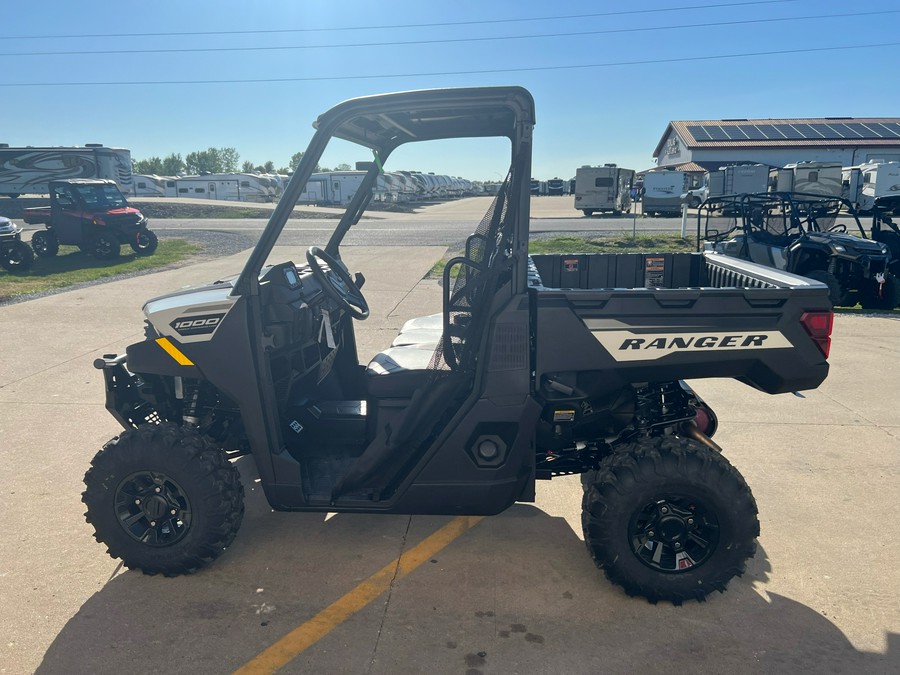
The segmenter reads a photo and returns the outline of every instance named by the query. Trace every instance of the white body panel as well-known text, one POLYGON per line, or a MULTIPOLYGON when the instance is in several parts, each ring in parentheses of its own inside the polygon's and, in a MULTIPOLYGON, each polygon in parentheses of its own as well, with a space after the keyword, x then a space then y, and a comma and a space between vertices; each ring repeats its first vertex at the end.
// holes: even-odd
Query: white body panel
POLYGON ((614 166, 599 166, 597 167, 581 167, 576 170, 574 208, 581 210, 620 212, 629 210, 631 202, 631 196, 630 192, 634 178, 635 171, 614 166))
POLYGON ((685 194, 688 182, 688 177, 686 173, 679 171, 662 171, 645 173, 643 185, 644 191, 642 199, 642 210, 645 214, 650 213, 671 213, 676 214, 681 212, 681 196, 685 194))

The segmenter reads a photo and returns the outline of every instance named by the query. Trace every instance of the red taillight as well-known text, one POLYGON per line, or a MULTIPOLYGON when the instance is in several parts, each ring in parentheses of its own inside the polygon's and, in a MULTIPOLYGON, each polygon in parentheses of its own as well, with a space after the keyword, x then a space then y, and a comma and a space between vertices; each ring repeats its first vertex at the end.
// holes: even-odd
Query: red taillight
POLYGON ((823 311, 804 312, 800 319, 801 323, 827 359, 830 351, 830 338, 833 327, 833 312, 829 310, 823 311))

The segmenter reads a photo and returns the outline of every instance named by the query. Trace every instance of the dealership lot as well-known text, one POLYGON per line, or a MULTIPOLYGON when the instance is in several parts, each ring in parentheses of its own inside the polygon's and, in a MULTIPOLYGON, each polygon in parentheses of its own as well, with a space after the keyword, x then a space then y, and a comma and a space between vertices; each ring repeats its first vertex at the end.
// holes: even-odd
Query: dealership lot
MULTIPOLYGON (((781 671, 896 672, 900 667, 900 609, 898 605, 900 538, 892 516, 900 497, 897 482, 900 453, 900 321, 894 317, 843 314, 837 317, 829 378, 820 389, 797 396, 767 396, 734 381, 701 381, 693 384, 720 415, 718 441, 755 491, 762 525, 759 549, 745 576, 705 603, 676 608, 627 597, 594 568, 580 539, 580 485, 577 477, 539 484, 538 501, 475 523, 341 622, 332 617, 311 646, 295 650, 283 672, 597 673, 634 671, 749 672, 781 671)), ((358 598, 362 582, 451 522, 452 518, 272 513, 257 485, 251 458, 237 460, 247 491, 247 515, 233 547, 205 572, 166 580, 123 570, 94 542, 82 516, 81 479, 95 451, 120 429, 103 407, 102 381, 90 363, 100 354, 120 351, 143 336, 141 303, 154 295, 237 271, 247 254, 239 255, 0 307, 0 453, 6 473, 0 495, 0 673, 110 673, 136 670, 211 673, 232 671, 254 661, 262 651, 344 597, 358 598)), ((372 318, 358 325, 361 359, 386 347, 405 319, 438 310, 441 289, 423 277, 444 252, 443 247, 345 247, 349 267, 365 272, 372 318)), ((276 250, 277 259, 303 260, 302 247, 276 250)))

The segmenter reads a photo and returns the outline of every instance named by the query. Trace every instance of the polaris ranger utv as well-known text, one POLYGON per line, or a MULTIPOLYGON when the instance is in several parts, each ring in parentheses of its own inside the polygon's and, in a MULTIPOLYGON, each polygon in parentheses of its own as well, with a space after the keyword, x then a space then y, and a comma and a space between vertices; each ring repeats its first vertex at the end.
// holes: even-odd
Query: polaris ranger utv
POLYGON ((750 490, 711 438, 717 426, 715 413, 681 379, 730 376, 772 394, 814 388, 826 377, 832 315, 825 285, 712 253, 643 255, 527 256, 534 100, 518 86, 405 92, 345 101, 317 118, 315 136, 240 275, 147 301, 146 339, 95 361, 105 378, 108 409, 126 430, 99 451, 85 477, 86 517, 112 556, 148 574, 176 575, 193 572, 217 558, 231 543, 243 518, 243 487, 230 456, 252 453, 266 497, 275 510, 420 514, 496 515, 518 501, 534 501, 537 480, 582 473, 584 531, 589 553, 610 578, 630 594, 677 603, 722 589, 755 551, 757 508, 750 490), (467 137, 505 137, 511 144, 509 173, 482 222, 443 271, 443 306, 439 314, 412 320, 392 346, 367 363, 358 359, 353 324, 369 317, 361 273, 351 274, 341 259, 341 242, 363 213, 384 163, 404 143, 467 137), (311 247, 303 260, 264 265, 330 138, 352 141, 375 153, 375 159, 325 248, 311 247))
POLYGON ((865 309, 892 309, 900 303, 900 281, 890 271, 891 253, 887 244, 868 238, 851 204, 843 198, 801 193, 755 193, 724 196, 706 201, 701 205, 698 215, 698 249, 702 238, 716 251, 814 279, 828 286, 832 304, 852 306, 858 303, 865 309), (853 231, 848 231, 848 221, 853 231))
POLYGON ((30 243, 38 257, 51 257, 57 255, 60 244, 74 245, 100 259, 113 259, 119 257, 121 245, 127 243, 138 256, 150 256, 157 250, 158 236, 148 228, 148 220, 140 211, 130 206, 114 181, 102 179, 66 179, 49 182, 50 206, 25 208, 23 219, 30 224, 45 224, 46 229, 35 232, 30 243))

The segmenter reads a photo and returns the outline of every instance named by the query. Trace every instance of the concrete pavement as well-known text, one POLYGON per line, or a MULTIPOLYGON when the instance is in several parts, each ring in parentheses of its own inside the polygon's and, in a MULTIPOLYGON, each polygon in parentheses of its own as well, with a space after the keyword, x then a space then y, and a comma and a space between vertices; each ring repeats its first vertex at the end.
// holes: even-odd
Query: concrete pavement
MULTIPOLYGON (((705 603, 676 608, 628 598, 595 569, 580 540, 580 487, 577 477, 539 484, 538 502, 486 519, 296 658, 282 672, 443 673, 752 672, 896 672, 900 667, 900 608, 898 604, 900 539, 892 514, 900 496, 897 485, 900 450, 900 320, 844 314, 837 317, 829 380, 804 397, 764 395, 734 381, 703 380, 692 384, 720 415, 719 443, 746 478, 758 501, 762 526, 759 551, 743 577, 705 603)), ((163 579, 123 570, 94 542, 82 516, 81 479, 95 451, 120 429, 104 409, 102 382, 90 362, 101 353, 120 350, 142 337, 141 303, 154 295, 235 272, 246 257, 241 255, 55 295, 0 308, 0 454, 5 470, 0 503, 0 673, 115 673, 134 670, 205 673, 231 672, 447 522, 449 518, 272 513, 258 487, 251 457, 238 460, 247 491, 247 514, 234 545, 206 571, 187 577, 163 579)), ((345 248, 349 267, 365 272, 372 317, 358 326, 361 359, 386 347, 405 319, 439 309, 439 287, 421 278, 443 253, 442 247, 398 248, 345 248)), ((276 250, 275 258, 302 260, 302 248, 276 250)))

